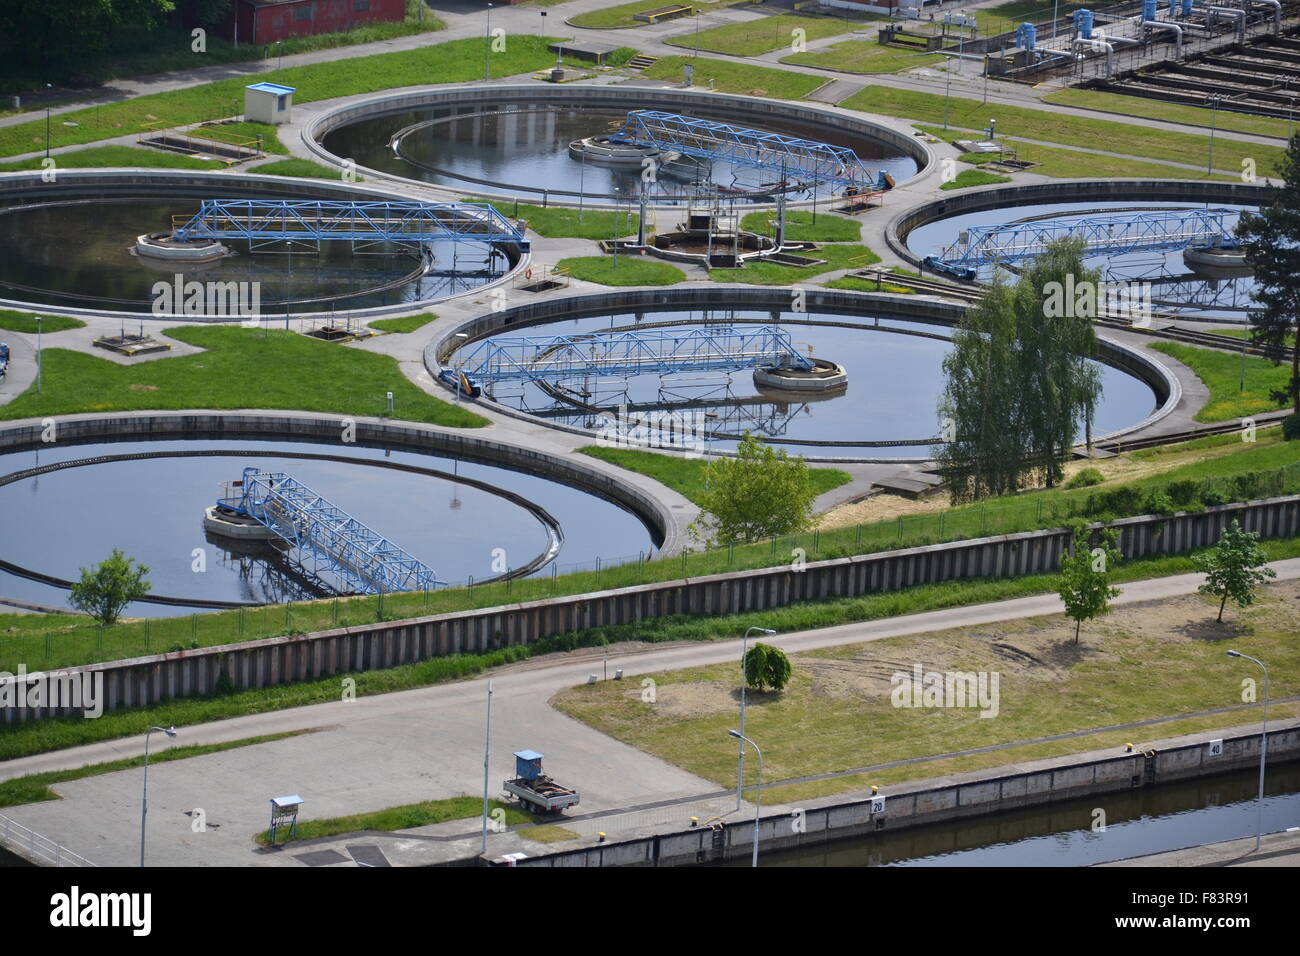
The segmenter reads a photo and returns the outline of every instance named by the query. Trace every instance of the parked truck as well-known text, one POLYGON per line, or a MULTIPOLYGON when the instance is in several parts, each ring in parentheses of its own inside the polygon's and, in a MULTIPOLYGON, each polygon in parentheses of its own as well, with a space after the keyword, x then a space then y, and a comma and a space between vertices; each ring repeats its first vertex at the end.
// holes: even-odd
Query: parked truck
POLYGON ((523 750, 514 753, 516 760, 516 776, 504 782, 503 787, 506 795, 515 797, 522 803, 530 805, 533 809, 546 813, 558 813, 579 803, 579 794, 574 790, 558 785, 542 771, 543 754, 530 750, 523 750))

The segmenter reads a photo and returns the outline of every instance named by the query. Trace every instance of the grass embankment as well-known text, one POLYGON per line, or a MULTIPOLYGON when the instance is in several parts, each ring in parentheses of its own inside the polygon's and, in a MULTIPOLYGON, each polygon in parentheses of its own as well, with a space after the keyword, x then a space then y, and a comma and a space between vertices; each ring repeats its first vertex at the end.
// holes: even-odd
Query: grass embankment
POLYGON ((437 315, 433 313, 422 313, 417 315, 374 320, 368 323, 371 328, 390 333, 410 333, 437 319, 437 315))
POLYGON ((799 100, 827 82, 826 78, 789 71, 713 59, 682 56, 671 56, 662 58, 641 72, 641 76, 652 79, 683 81, 683 67, 688 63, 694 65, 693 86, 708 88, 711 80, 715 91, 746 94, 778 99, 799 100))
MULTIPOLYGON (((636 0, 634 2, 608 6, 576 15, 567 21, 573 26, 586 29, 629 28, 648 25, 648 22, 634 19, 636 14, 658 9, 668 5, 664 0, 636 0)), ((697 2, 682 3, 696 11, 709 11, 729 4, 697 0, 697 2)), ((694 23, 691 19, 684 17, 679 20, 683 23, 694 23)))
POLYGON ((822 50, 795 53, 781 58, 780 62, 815 67, 828 70, 858 74, 886 74, 941 62, 946 58, 940 54, 919 52, 913 49, 882 45, 873 40, 845 40, 822 50))
MULTIPOLYGON (((366 696, 405 690, 474 676, 492 667, 559 650, 630 640, 649 642, 732 639, 754 625, 786 633, 1054 592, 1055 574, 1008 579, 956 581, 867 596, 802 603, 759 612, 690 618, 683 616, 648 619, 629 625, 595 628, 526 646, 515 646, 481 654, 439 658, 385 670, 364 671, 320 680, 205 698, 175 700, 149 708, 108 712, 99 719, 63 718, 0 727, 0 761, 140 733, 155 725, 180 727, 251 714, 338 701, 342 676, 354 678, 356 694, 366 696)), ((1122 564, 1113 578, 1120 582, 1194 571, 1192 555, 1136 559, 1122 564)), ((1269 561, 1300 556, 1300 538, 1265 542, 1269 561)))
MULTIPOLYGON (((801 210, 787 210, 785 226, 786 240, 791 241, 824 242, 857 242, 861 237, 861 222, 832 214, 820 213, 814 222, 810 212, 801 210)), ((745 215, 741 221, 741 228, 746 231, 770 237, 775 235, 776 209, 769 209, 745 215)))
POLYGON ((978 169, 968 169, 962 171, 952 180, 942 185, 941 190, 952 190, 970 187, 1010 182, 1012 178, 978 169))
MULTIPOLYGON (((140 756, 93 764, 71 769, 36 773, 0 781, 0 808, 51 800, 60 799, 60 795, 51 789, 52 785, 72 780, 142 767, 145 758, 140 756)), ((282 732, 207 745, 182 745, 154 752, 150 756, 150 764, 163 763, 275 741, 314 732, 314 728, 282 732)))
MULTIPOLYGON (((406 830, 454 820, 482 817, 483 804, 481 797, 459 796, 399 806, 376 811, 329 818, 304 820, 297 825, 297 841, 365 831, 389 831, 406 830)), ((510 825, 535 822, 536 818, 512 805, 493 799, 489 803, 489 816, 498 810, 503 811, 505 824, 510 825)), ((257 833, 256 842, 260 845, 270 845, 270 829, 257 833)), ((283 844, 286 840, 283 834, 278 834, 277 843, 283 844)))
MULTIPOLYGON (((337 97, 433 83, 463 82, 483 78, 486 38, 476 37, 420 48, 276 70, 261 74, 259 79, 295 87, 295 103, 302 104, 337 97)), ((52 147, 76 145, 139 132, 145 123, 163 122, 169 126, 190 125, 217 117, 242 115, 246 77, 241 76, 180 90, 137 97, 61 114, 61 121, 79 123, 75 128, 56 124, 51 131, 52 147)), ((553 38, 519 35, 509 36, 505 51, 487 55, 492 77, 512 76, 549 67, 556 57, 546 48, 553 38)), ((44 149, 46 122, 42 119, 0 128, 0 156, 12 156, 44 149)))
MULTIPOLYGON (((1217 604, 1196 594, 1159 604, 1120 608, 1112 617, 1085 625, 1080 645, 1071 644, 1073 628, 1063 615, 883 640, 792 655, 793 678, 783 693, 750 693, 746 732, 763 744, 765 781, 772 782, 926 756, 945 754, 1242 704, 1240 679, 1254 675, 1224 657, 1225 647, 1239 647, 1271 663, 1274 699, 1300 693, 1300 645, 1293 636, 1300 619, 1292 584, 1270 589, 1260 603, 1216 627, 1217 604), (894 707, 891 701, 891 675, 899 672, 910 678, 914 661, 927 671, 998 672, 997 715, 981 719, 979 707, 894 707)), ((569 688, 552 699, 557 709, 617 739, 726 787, 735 782, 736 748, 726 733, 735 721, 735 664, 654 673, 656 703, 642 702, 639 690, 612 681, 569 688)), ((1198 729, 1257 721, 1257 709, 1021 747, 765 790, 766 804, 1088 750, 1159 738, 1198 729)))
MULTIPOLYGON (((1028 172, 1054 178, 1138 178, 1229 181, 1240 181, 1240 176, 1227 173, 1216 173, 1207 177, 1203 169, 1189 169, 1153 161, 1135 160, 1077 150, 1006 140, 1004 144, 1014 150, 1019 161, 1037 164, 1028 172)), ((939 128, 919 124, 916 128, 935 138, 950 142, 973 137, 971 132, 952 129, 946 131, 939 128)), ((996 160, 985 154, 966 153, 958 157, 961 162, 976 165, 992 163, 996 160)))
POLYGON ((852 244, 833 244, 822 246, 814 251, 806 251, 799 254, 825 260, 822 264, 807 266, 784 265, 768 261, 748 261, 740 269, 710 269, 709 276, 713 281, 771 285, 788 285, 831 271, 862 268, 880 262, 880 257, 864 245, 852 244))
MULTIPOLYGON (((640 450, 595 446, 583 446, 580 452, 618 466, 650 477, 671 488, 697 504, 704 489, 704 481, 707 462, 698 458, 690 459, 640 450)), ((809 474, 812 485, 818 495, 852 481, 852 476, 838 469, 809 467, 809 474)))
MULTIPOLYGON (((227 168, 227 164, 219 160, 201 159, 190 156, 155 150, 118 145, 108 145, 53 154, 54 170, 82 168, 161 168, 211 170, 227 168)), ((0 172, 12 172, 45 169, 42 155, 19 161, 0 164, 0 172)))
MULTIPOLYGON (((949 126, 963 131, 959 139, 988 128, 990 118, 996 118, 998 137, 1020 138, 1089 149, 1104 149, 1130 156, 1174 163, 1197 164, 1208 155, 1209 135, 1186 133, 1097 119, 1068 112, 1051 112, 1025 107, 981 103, 978 99, 950 97, 948 115, 949 126)), ((889 115, 929 124, 943 124, 945 106, 942 95, 872 85, 841 102, 840 106, 865 112, 889 115)), ((1260 176, 1274 175, 1274 165, 1285 154, 1283 148, 1216 138, 1215 161, 1222 170, 1241 170, 1241 159, 1254 159, 1260 176)), ((1013 143, 1019 151, 1023 144, 1013 143)))
POLYGON ((396 419, 460 427, 482 427, 487 420, 462 407, 428 396, 405 378, 393 358, 320 341, 289 331, 218 327, 176 327, 163 331, 168 336, 208 350, 198 355, 157 359, 131 367, 77 352, 47 347, 43 355, 44 392, 37 394, 34 385, 8 405, 0 407, 0 418, 9 419, 92 412, 187 409, 291 409, 363 416, 388 417, 385 392, 394 393, 396 419))
POLYGON ((597 240, 634 236, 639 226, 639 214, 619 211, 588 210, 520 204, 516 201, 482 199, 473 201, 491 205, 504 216, 526 220, 528 229, 546 238, 583 238, 597 240))
POLYGON ((617 257, 607 256, 573 257, 560 260, 556 265, 556 269, 568 269, 572 278, 612 286, 667 286, 683 281, 686 277, 682 270, 667 263, 643 256, 623 254, 617 257))
MULTIPOLYGON (((1237 450, 1162 470, 1155 466, 1134 481, 1111 481, 1095 488, 1040 490, 979 504, 891 516, 748 545, 604 567, 557 576, 407 594, 327 600, 243 610, 130 621, 102 630, 82 617, 70 625, 31 614, 0 619, 0 670, 14 671, 21 660, 31 669, 46 669, 224 643, 488 607, 696 576, 780 565, 799 547, 811 561, 1061 525, 1070 517, 1138 514, 1151 503, 1163 506, 1178 499, 1149 495, 1177 483, 1179 499, 1189 491, 1195 496, 1212 493, 1222 500, 1253 498, 1300 491, 1300 470, 1294 447, 1262 432, 1256 444, 1244 444, 1235 437, 1202 440, 1200 444, 1229 441, 1237 450)), ((274 691, 294 701, 284 707, 337 698, 337 681, 325 682, 322 698, 300 700, 292 688, 274 691)), ((445 665, 453 677, 476 672, 480 665, 445 665)), ((185 715, 165 715, 170 723, 184 723, 185 715)), ((1132 453, 1156 458, 1161 450, 1132 453)))
MULTIPOLYGON (((262 164, 247 170, 249 173, 256 174, 336 180, 341 180, 343 172, 340 168, 328 166, 313 160, 298 158, 291 158, 262 164)), ((353 182, 365 182, 364 177, 354 176, 353 182)))
MULTIPOLYGON (((76 81, 100 83, 113 79, 188 70, 227 63, 242 63, 313 51, 375 42, 444 29, 445 24, 431 13, 423 0, 407 0, 404 21, 375 23, 340 32, 288 38, 279 46, 244 42, 237 46, 211 29, 206 32, 203 53, 193 51, 194 39, 189 29, 165 25, 152 29, 128 21, 115 30, 103 54, 83 56, 75 65, 76 81)), ((42 88, 51 75, 23 78, 0 68, 0 88, 7 92, 42 88)))
MULTIPOLYGON (((865 279, 854 276, 844 276, 824 283, 825 287, 829 288, 868 292, 886 292, 902 294, 915 294, 915 289, 909 286, 878 279, 865 279)), ((898 267, 888 270, 899 277, 916 276, 915 272, 898 267)))
MULTIPOLYGON (((19 332, 36 333, 38 329, 35 318, 32 314, 10 310, 0 310, 0 329, 19 332)), ((58 316, 43 316, 40 331, 44 334, 85 327, 85 322, 78 319, 58 316)))
POLYGON ((1270 394, 1273 390, 1284 391, 1290 376, 1290 363, 1275 365, 1266 359, 1248 356, 1244 360, 1238 355, 1169 342, 1155 342, 1151 347, 1187 365, 1210 390, 1210 401, 1194 415, 1199 422, 1219 422, 1286 407, 1288 403, 1275 400, 1270 394), (1244 391, 1241 378, 1243 363, 1245 368, 1244 391))
POLYGON ((1097 90, 1076 89, 1072 88, 1049 94, 1043 98, 1045 102, 1131 116, 1136 114, 1151 120, 1158 120, 1230 131, 1289 139, 1294 125, 1287 120, 1247 115, 1226 109, 1212 110, 1206 108, 1165 102, 1151 98, 1097 90))
POLYGON ((828 17, 817 17, 794 14, 775 14, 756 20, 747 20, 681 34, 665 40, 668 45, 739 56, 755 56, 783 48, 793 48, 800 30, 804 41, 813 41, 849 32, 859 27, 860 23, 828 17))

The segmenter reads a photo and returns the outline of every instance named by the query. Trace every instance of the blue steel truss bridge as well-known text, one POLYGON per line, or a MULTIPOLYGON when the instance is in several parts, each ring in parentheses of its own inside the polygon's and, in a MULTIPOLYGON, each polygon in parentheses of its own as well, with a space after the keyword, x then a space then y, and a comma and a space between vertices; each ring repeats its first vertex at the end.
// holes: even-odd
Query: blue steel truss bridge
POLYGON ((1027 221, 972 227, 961 232, 957 240, 936 256, 925 257, 924 263, 933 269, 973 281, 981 267, 996 264, 1010 264, 1043 255, 1049 243, 1067 237, 1082 238, 1087 256, 1118 255, 1141 251, 1170 251, 1191 248, 1232 248, 1238 244, 1233 231, 1240 212, 1236 210, 1218 208, 1214 209, 1177 209, 1027 221))
POLYGON ((759 367, 812 368, 815 363, 797 350, 786 331, 776 326, 711 326, 700 328, 671 328, 554 336, 493 337, 469 348, 459 357, 455 368, 476 386, 511 381, 557 382, 596 377, 629 377, 644 374, 671 375, 677 373, 711 370, 730 371, 759 367))
POLYGON ((246 239, 254 249, 274 243, 317 244, 322 241, 350 241, 356 249, 369 244, 389 242, 416 246, 437 242, 468 242, 515 246, 523 253, 530 248, 523 232, 492 206, 484 204, 395 201, 356 202, 297 200, 204 199, 195 215, 173 217, 173 236, 178 239, 246 239))
POLYGON ((244 469, 241 481, 235 483, 241 494, 219 499, 218 506, 254 520, 291 548, 289 553, 309 578, 324 581, 323 571, 340 581, 344 592, 375 594, 429 589, 444 584, 429 567, 289 475, 281 472, 264 472, 252 467, 244 469))
POLYGON ((854 150, 847 147, 658 110, 633 110, 628 113, 621 127, 609 137, 611 141, 651 147, 708 161, 719 161, 789 177, 864 191, 889 188, 892 183, 883 171, 875 172, 866 168, 854 150))

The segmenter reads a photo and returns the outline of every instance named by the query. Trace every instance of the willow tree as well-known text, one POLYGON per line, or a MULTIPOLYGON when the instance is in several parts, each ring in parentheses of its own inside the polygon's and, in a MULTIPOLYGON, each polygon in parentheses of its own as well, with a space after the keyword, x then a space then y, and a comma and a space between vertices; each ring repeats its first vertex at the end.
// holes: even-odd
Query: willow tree
POLYGON ((1091 360, 1097 347, 1092 321, 1106 298, 1099 271, 1083 268, 1083 242, 1067 238, 1050 244, 1046 253, 1034 259, 1012 286, 996 275, 985 295, 968 312, 954 334, 954 346, 943 362, 946 383, 938 405, 944 441, 933 453, 946 477, 954 504, 1007 493, 1038 484, 1054 485, 1062 476, 1064 463, 1078 438, 1081 425, 1088 429, 1101 391, 1100 375, 1091 360))
POLYGON ((1300 419, 1300 132, 1291 139, 1278 168, 1283 180, 1281 188, 1269 186, 1258 214, 1242 213, 1235 233, 1243 245, 1247 262, 1253 271, 1258 286, 1252 296, 1260 307, 1249 312, 1252 342, 1264 346, 1265 356, 1276 365, 1287 359, 1291 366, 1291 375, 1286 387, 1273 393, 1274 399, 1281 403, 1291 402, 1294 414, 1285 430, 1290 438, 1297 433, 1297 423, 1300 419))

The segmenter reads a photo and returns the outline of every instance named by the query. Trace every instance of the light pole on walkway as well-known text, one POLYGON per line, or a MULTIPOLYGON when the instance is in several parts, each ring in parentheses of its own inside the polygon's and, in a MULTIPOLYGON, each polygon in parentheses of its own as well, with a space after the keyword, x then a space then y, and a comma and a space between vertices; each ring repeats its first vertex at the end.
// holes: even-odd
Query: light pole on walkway
POLYGON ((169 737, 176 737, 177 733, 174 726, 167 728, 155 726, 146 732, 144 752, 144 771, 142 797, 141 832, 140 839, 140 867, 143 868, 145 864, 145 845, 147 806, 147 783, 149 748, 149 737, 152 732, 157 731, 165 733, 169 737))
POLYGON ((37 382, 38 394, 42 394, 42 337, 43 317, 39 316, 34 316, 37 327, 38 344, 37 351, 37 382))
POLYGON ((490 22, 491 10, 493 5, 490 1, 487 5, 487 17, 485 29, 485 40, 484 81, 488 80, 490 76, 491 31, 490 22))
POLYGON ((1260 750, 1259 783, 1257 802, 1257 831, 1255 849, 1256 853, 1260 850, 1262 834, 1265 769, 1267 746, 1267 715, 1269 696, 1269 677, 1266 665, 1261 660, 1241 653, 1235 650, 1229 650, 1226 654, 1230 657, 1246 659, 1260 666, 1264 673, 1265 686, 1263 708, 1263 725, 1261 733, 1260 750))
POLYGON ((740 729, 741 741, 739 746, 737 795, 736 810, 740 809, 743 791, 744 755, 744 744, 743 737, 745 729, 746 695, 747 676, 746 671, 747 645, 748 637, 755 632, 768 635, 775 635, 776 631, 770 629, 758 627, 749 627, 742 638, 741 677, 742 675, 740 707, 740 729))
POLYGON ((754 742, 736 730, 729 730, 727 734, 740 740, 742 751, 745 743, 749 743, 756 751, 759 762, 758 778, 755 796, 755 811, 752 841, 752 859, 751 866, 756 868, 758 864, 759 830, 761 807, 761 793, 763 762, 761 750, 754 742))

